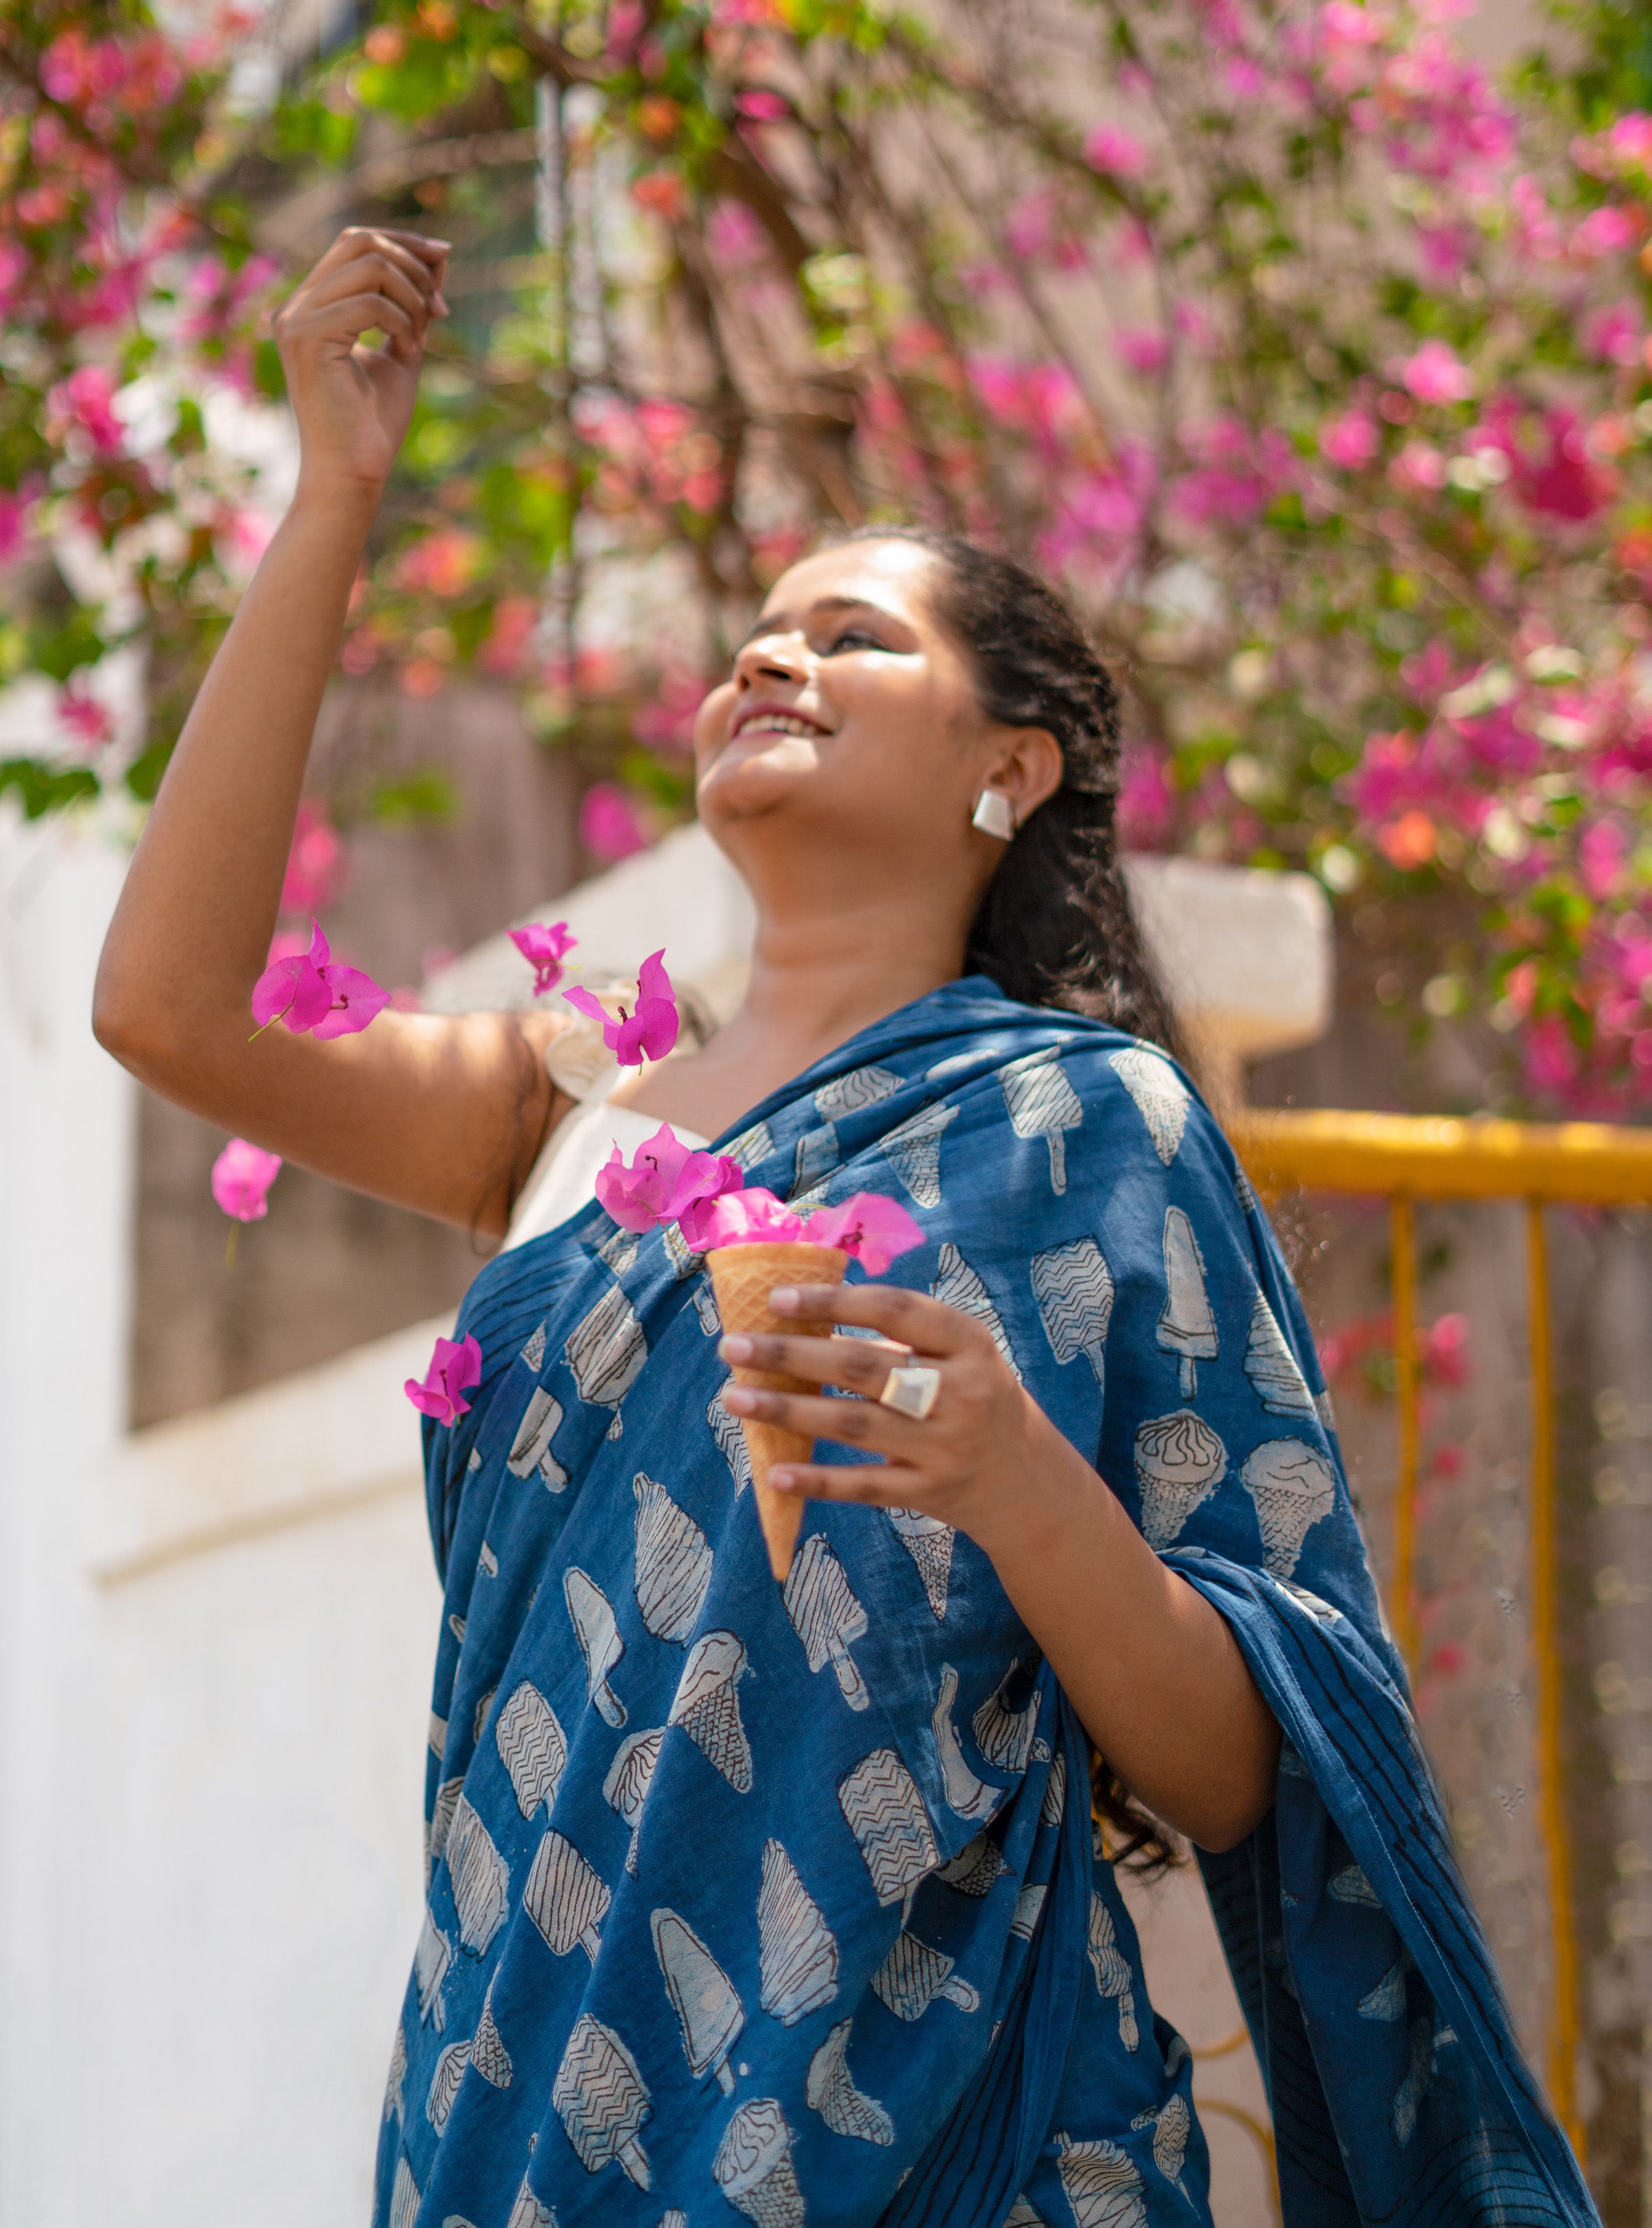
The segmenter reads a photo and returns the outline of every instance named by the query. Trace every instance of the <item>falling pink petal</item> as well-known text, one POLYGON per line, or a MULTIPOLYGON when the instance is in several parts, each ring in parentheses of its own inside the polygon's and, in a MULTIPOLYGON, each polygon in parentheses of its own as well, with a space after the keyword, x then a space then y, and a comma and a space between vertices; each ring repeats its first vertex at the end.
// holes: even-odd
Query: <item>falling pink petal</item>
POLYGON ((275 960, 259 978, 252 996, 253 1015, 262 1029, 279 1018, 295 1034, 312 1031, 318 1038, 330 1039, 363 1030, 389 1002, 389 994, 364 971, 331 961, 330 945, 318 924, 312 921, 312 938, 307 953, 275 960))
POLYGON ((563 960, 577 941, 565 921, 548 925, 535 922, 509 932, 510 941, 535 970, 534 996, 542 996, 556 987, 563 973, 563 960))
POLYGON ((727 1194, 714 1200, 704 1213, 696 1217, 697 1237, 688 1239, 699 1251, 709 1251, 732 1245, 804 1240, 807 1235, 803 1220, 765 1188, 756 1187, 727 1194))
POLYGON ((618 1015, 613 1016, 594 993, 579 987, 564 992, 566 1001, 600 1026, 605 1044, 620 1066, 641 1066, 644 1059, 661 1060, 675 1047, 679 1031, 679 1016, 661 950, 645 960, 641 970, 634 1007, 629 999, 617 999, 618 1015))
POLYGON ((479 1384, 482 1373, 482 1353, 475 1336, 468 1335, 462 1341, 452 1341, 439 1335, 423 1380, 407 1380, 404 1387, 407 1398, 422 1413, 432 1417, 440 1425, 450 1425, 470 1411, 471 1404, 463 1398, 464 1392, 479 1384))
POLYGON ((267 1211, 267 1192, 283 1164, 282 1157, 237 1137, 227 1143, 213 1164, 209 1182, 214 1200, 226 1214, 243 1222, 264 1218, 267 1211))
POLYGON ((910 1214, 893 1199, 877 1194, 858 1193, 839 1205, 817 1208, 808 1219, 804 1235, 812 1243, 844 1251, 859 1261, 868 1277, 881 1276, 897 1256, 925 1243, 924 1233, 910 1214))

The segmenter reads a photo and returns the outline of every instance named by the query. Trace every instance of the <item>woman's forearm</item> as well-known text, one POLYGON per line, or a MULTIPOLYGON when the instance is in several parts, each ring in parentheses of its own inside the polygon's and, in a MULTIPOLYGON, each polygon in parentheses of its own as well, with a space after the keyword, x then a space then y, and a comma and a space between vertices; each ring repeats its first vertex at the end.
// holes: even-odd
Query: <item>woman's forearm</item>
POLYGON ((989 1553, 1007 1592, 1054 1669, 1092 1738, 1117 1776, 1159 1815, 1203 1848, 1231 1847, 1257 1824, 1273 1800, 1281 1735, 1224 1617, 1150 1550, 1105 1482, 1036 1411, 1026 1490, 1005 1500, 1002 1523, 978 1542, 989 1553))
POLYGON ((219 1026, 245 1027, 249 989, 265 966, 315 721, 332 666, 374 505, 368 492, 346 490, 325 498, 301 494, 270 544, 196 699, 138 848, 104 951, 96 991, 95 1023, 101 1040, 136 1065, 188 1058, 189 1045, 219 1026))

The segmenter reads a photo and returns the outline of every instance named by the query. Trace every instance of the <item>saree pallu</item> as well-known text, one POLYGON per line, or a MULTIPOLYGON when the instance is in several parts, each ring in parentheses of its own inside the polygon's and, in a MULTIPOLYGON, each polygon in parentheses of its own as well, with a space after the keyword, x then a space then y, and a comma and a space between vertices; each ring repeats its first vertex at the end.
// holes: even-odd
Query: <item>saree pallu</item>
MULTIPOLYGON (((471 1413, 427 1434, 429 1518, 446 1594, 430 1733, 427 1905, 385 2096, 375 2219, 384 2228, 1069 2228, 1207 2222, 1207 2168, 1184 2044, 1149 2005, 1134 1931, 1089 1815, 1086 1739, 1061 1688, 974 1543, 922 1514, 812 1503, 784 1589, 770 1578, 738 1424, 723 1412, 710 1279, 673 1229, 633 1238, 594 1206, 482 1271, 460 1316, 484 1356, 471 1413)), ((1519 2053, 1450 1845, 1366 1564, 1310 1337, 1271 1235, 1220 1131, 1170 1060, 1099 1023, 1015 1003, 970 976, 880 1021, 763 1104, 720 1149, 799 1206, 880 1189, 908 1202, 926 1239, 890 1276, 976 1316, 1042 1409, 1112 1486, 1150 1544, 1226 1616, 1286 1738, 1276 1807, 1245 1845, 1203 1867, 1269 2090, 1288 2223, 1584 2223, 1595 2218, 1578 2172, 1519 2053)))

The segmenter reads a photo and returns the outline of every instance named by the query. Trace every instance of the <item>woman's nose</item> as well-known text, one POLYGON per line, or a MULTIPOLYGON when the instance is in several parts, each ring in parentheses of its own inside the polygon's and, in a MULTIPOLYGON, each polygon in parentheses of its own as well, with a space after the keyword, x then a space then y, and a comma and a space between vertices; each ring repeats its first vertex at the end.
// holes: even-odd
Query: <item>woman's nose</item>
POLYGON ((810 654, 801 637, 776 632, 757 637, 742 646, 734 661, 735 679, 748 688, 764 681, 803 684, 810 675, 810 654))

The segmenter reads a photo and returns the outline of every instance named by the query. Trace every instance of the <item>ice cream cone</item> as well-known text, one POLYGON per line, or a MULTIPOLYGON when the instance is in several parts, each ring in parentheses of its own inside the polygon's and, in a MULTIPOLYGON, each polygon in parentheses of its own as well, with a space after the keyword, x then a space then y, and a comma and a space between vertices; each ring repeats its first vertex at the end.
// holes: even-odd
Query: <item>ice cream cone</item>
MULTIPOLYGON (((717 1246, 705 1256, 724 1330, 731 1333, 790 1335, 800 1327, 772 1314, 768 1296, 779 1284, 841 1283, 848 1262, 847 1252, 798 1241, 774 1241, 717 1246)), ((790 1571, 804 1504, 799 1495, 773 1492, 767 1482, 772 1469, 779 1463, 809 1462, 814 1442, 800 1434, 748 1418, 740 1419, 751 1463, 759 1514, 774 1578, 783 1584, 790 1571)), ((743 1367, 733 1370, 736 1382, 758 1388, 803 1394, 818 1393, 819 1387, 804 1380, 743 1367)))

